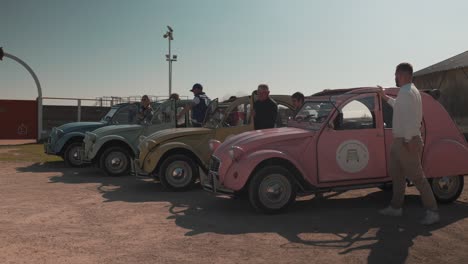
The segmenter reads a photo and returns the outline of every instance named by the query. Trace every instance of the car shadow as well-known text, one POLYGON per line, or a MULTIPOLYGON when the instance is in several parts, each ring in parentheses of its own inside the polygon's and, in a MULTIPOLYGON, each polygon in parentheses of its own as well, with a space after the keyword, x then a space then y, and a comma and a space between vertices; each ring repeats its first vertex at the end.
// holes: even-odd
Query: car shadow
POLYGON ((445 227, 468 217, 468 204, 463 202, 457 202, 447 205, 440 205, 442 219, 440 223, 430 226, 423 226, 419 222, 424 213, 418 195, 407 195, 405 201, 405 214, 401 217, 386 217, 378 214, 378 210, 388 203, 392 194, 381 191, 376 191, 363 197, 343 198, 339 197, 298 201, 287 213, 278 215, 261 215, 249 209, 248 202, 230 199, 217 198, 215 202, 210 202, 206 206, 200 205, 172 212, 170 219, 174 219, 177 225, 190 230, 185 236, 194 236, 206 233, 212 233, 228 235, 255 233, 276 233, 289 241, 281 246, 290 249, 303 248, 309 246, 340 249, 340 254, 347 254, 354 251, 369 250, 368 263, 401 263, 405 262, 415 239, 420 236, 431 236, 432 232, 445 227))
POLYGON ((106 202, 110 202, 121 201, 133 203, 144 202, 170 202, 176 207, 192 206, 195 198, 191 197, 190 193, 199 193, 195 196, 201 196, 205 199, 211 196, 200 189, 202 188, 198 186, 191 192, 183 193, 172 192, 164 190, 161 184, 150 178, 142 178, 129 175, 117 177, 106 176, 99 168, 93 167, 75 168, 67 167, 63 161, 53 162, 36 163, 23 167, 15 168, 19 172, 50 172, 55 175, 49 177, 49 183, 78 184, 84 184, 93 183, 98 184, 96 188, 102 195, 106 202))
POLYGON ((299 199, 285 214, 271 215, 260 214, 251 209, 247 200, 215 196, 198 188, 188 192, 165 192, 160 184, 150 179, 143 179, 132 176, 116 177, 105 177, 97 168, 68 168, 55 162, 54 164, 36 164, 16 170, 26 172, 57 172, 57 174, 48 178, 50 183, 76 184, 95 183, 105 202, 123 201, 133 203, 156 202, 168 202, 169 219, 178 226, 188 230, 184 235, 192 237, 208 233, 227 235, 276 233, 288 241, 280 246, 290 250, 310 247, 337 248, 340 255, 362 250, 369 251, 368 263, 402 263, 406 261, 414 240, 421 236, 432 236, 432 232, 439 230, 468 217, 468 203, 457 201, 450 204, 440 205, 441 222, 431 226, 424 226, 418 223, 424 212, 418 195, 407 195, 405 199, 405 208, 403 217, 386 217, 378 214, 378 210, 388 204, 392 193, 371 189, 363 196, 340 194, 327 194, 322 198, 299 199))

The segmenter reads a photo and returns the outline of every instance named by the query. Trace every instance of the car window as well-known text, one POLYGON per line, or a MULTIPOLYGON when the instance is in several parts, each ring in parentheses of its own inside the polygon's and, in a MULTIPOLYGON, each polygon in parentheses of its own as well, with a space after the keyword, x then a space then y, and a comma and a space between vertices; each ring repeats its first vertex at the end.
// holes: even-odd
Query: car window
POLYGON ((131 124, 136 123, 137 118, 136 117, 136 116, 138 109, 139 104, 130 104, 120 108, 117 113, 115 113, 112 119, 112 123, 115 124, 131 124))
POLYGON ((246 103, 242 104, 240 104, 236 107, 229 113, 223 125, 225 127, 230 127, 247 125, 249 124, 248 122, 250 114, 250 104, 246 103))
POLYGON ((174 120, 174 105, 172 104, 165 104, 160 106, 158 111, 156 112, 151 121, 152 124, 155 125, 161 124, 173 122, 171 121, 174 120))
POLYGON ((106 122, 112 120, 112 118, 114 115, 118 110, 118 108, 116 107, 112 107, 109 111, 101 120, 102 121, 106 122))
MULTIPOLYGON (((189 109, 187 113, 183 116, 180 117, 177 121, 177 127, 184 127, 188 126, 186 124, 191 124, 191 110, 189 109), (186 119, 187 117, 187 121, 186 123, 186 119)), ((183 111, 185 109, 186 105, 179 105, 177 108, 177 113, 179 113, 183 111)), ((188 125, 190 126, 192 125, 188 125)))
POLYGON ((291 117, 294 115, 294 111, 287 106, 281 103, 277 103, 278 105, 278 112, 276 122, 276 127, 282 127, 286 126, 289 119, 291 117))
POLYGON ((375 110, 374 96, 369 96, 367 97, 359 98, 346 103, 346 105, 342 107, 341 111, 342 115, 338 115, 338 117, 343 119, 338 123, 338 129, 344 130, 361 129, 365 129, 376 128, 375 115, 374 108, 375 110))
POLYGON ((308 129, 316 130, 320 128, 322 123, 323 123, 327 120, 330 113, 334 108, 334 102, 330 101, 307 101, 302 106, 293 117, 289 122, 289 126, 300 127, 305 127, 308 129))
POLYGON ((386 128, 388 129, 393 127, 392 120, 393 122, 393 108, 386 102, 382 100, 382 110, 383 114, 384 128, 386 128))

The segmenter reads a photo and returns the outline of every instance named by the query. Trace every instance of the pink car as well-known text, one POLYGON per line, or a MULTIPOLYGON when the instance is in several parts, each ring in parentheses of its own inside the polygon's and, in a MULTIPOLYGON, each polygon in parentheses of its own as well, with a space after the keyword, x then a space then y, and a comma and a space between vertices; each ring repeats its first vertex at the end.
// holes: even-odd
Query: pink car
MULTIPOLYGON (((388 160, 392 136, 392 108, 380 99, 376 88, 357 88, 353 89, 326 90, 308 98, 296 116, 289 121, 287 127, 246 132, 232 137, 221 144, 214 141, 209 144, 215 151, 212 156, 208 175, 201 179, 204 189, 214 192, 234 195, 244 193, 248 194, 251 205, 260 211, 270 213, 281 211, 294 202, 297 194, 321 193, 325 192, 376 187, 386 188, 391 187, 391 179, 388 174, 388 160)), ((457 199, 463 190, 464 180, 463 175, 468 174, 468 148, 465 139, 444 108, 437 101, 433 92, 422 92, 424 118, 421 131, 425 145, 422 160, 423 167, 437 200, 441 202, 451 202, 457 199)), ((387 95, 395 97, 398 92, 398 88, 385 89, 387 95)))

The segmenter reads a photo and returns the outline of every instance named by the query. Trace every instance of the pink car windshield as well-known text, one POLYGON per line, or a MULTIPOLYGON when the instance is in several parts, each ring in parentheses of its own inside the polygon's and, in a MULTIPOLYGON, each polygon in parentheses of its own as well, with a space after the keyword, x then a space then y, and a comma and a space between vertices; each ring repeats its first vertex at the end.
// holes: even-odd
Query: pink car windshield
POLYGON ((291 118, 288 122, 288 127, 296 127, 311 130, 319 130, 328 119, 328 117, 334 108, 332 102, 328 101, 307 101, 296 114, 295 116, 291 118))

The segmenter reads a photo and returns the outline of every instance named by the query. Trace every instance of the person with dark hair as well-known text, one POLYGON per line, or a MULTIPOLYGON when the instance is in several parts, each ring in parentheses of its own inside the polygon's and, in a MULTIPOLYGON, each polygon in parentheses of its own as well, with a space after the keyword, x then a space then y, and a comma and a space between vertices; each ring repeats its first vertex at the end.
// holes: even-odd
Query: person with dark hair
POLYGON ((143 95, 141 99, 141 102, 140 107, 137 114, 137 121, 139 124, 143 124, 150 123, 153 116, 153 110, 151 106, 151 101, 148 96, 149 95, 143 95))
POLYGON ((254 119, 254 130, 273 128, 275 127, 275 124, 278 113, 278 107, 276 103, 273 99, 269 97, 269 89, 268 85, 264 84, 260 84, 257 89, 257 100, 254 102, 252 115, 254 119))
POLYGON ((295 92, 291 97, 292 103, 294 107, 295 112, 299 111, 299 110, 302 106, 304 103, 304 95, 300 92, 295 92))
POLYGON ((192 111, 192 123, 194 127, 202 127, 205 116, 208 106, 210 103, 210 99, 203 91, 203 87, 200 83, 195 83, 190 91, 193 92, 194 96, 192 103, 188 105, 179 113, 177 117, 178 119, 191 109, 192 111))
POLYGON ((422 105, 421 96, 419 91, 412 82, 413 74, 413 69, 410 63, 401 63, 396 67, 395 76, 396 87, 401 87, 396 98, 392 98, 386 95, 380 86, 379 93, 383 100, 393 107, 393 118, 392 122, 393 126, 392 130, 394 139, 391 147, 390 154, 389 173, 392 178, 393 186, 393 195, 390 206, 380 211, 381 214, 392 216, 401 216, 404 199, 406 183, 406 177, 411 180, 420 192, 423 204, 426 210, 426 214, 421 223, 427 225, 433 224, 439 222, 440 218, 437 203, 423 171, 421 163, 421 158, 423 147, 423 141, 421 136, 422 110, 422 105))

